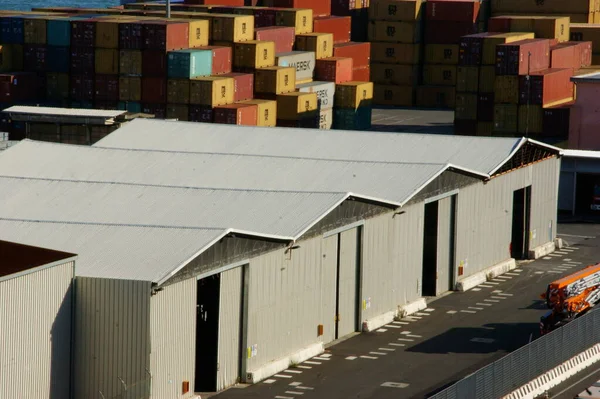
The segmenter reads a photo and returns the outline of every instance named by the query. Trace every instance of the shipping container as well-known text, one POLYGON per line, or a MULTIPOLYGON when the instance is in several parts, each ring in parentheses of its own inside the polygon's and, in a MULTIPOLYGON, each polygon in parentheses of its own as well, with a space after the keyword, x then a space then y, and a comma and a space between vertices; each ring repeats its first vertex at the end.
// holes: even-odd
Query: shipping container
POLYGON ((170 51, 184 49, 189 46, 189 22, 157 21, 146 21, 142 23, 143 50, 151 50, 170 51))
POLYGON ((72 73, 78 74, 93 73, 95 66, 95 52, 93 47, 75 47, 71 46, 71 58, 70 69, 72 73))
POLYGON ((94 98, 95 85, 94 76, 93 74, 71 74, 69 88, 70 86, 70 99, 75 101, 84 102, 92 102, 94 98))
POLYGON ((315 53, 316 59, 328 58, 333 56, 333 35, 330 33, 309 33, 305 34, 297 34, 296 38, 295 49, 299 51, 311 51, 315 53))
MULTIPOLYGON (((351 10, 350 15, 352 17, 351 24, 351 40, 355 42, 368 42, 368 31, 364 27, 368 25, 369 21, 368 8, 362 8, 351 10)), ((363 0, 363 6, 365 1, 363 0)))
POLYGON ((364 43, 352 42, 344 43, 334 44, 333 49, 333 57, 345 57, 353 59, 353 66, 355 69, 370 66, 371 52, 371 43, 366 42, 364 43))
POLYGON ((248 41, 234 44, 234 48, 233 53, 234 57, 233 61, 233 65, 238 71, 251 70, 258 68, 269 67, 275 65, 275 43, 271 41, 248 40, 248 41))
POLYGON ((255 28, 255 40, 268 41, 273 41, 275 44, 275 53, 283 53, 292 51, 295 40, 295 31, 293 27, 275 26, 268 26, 268 27, 255 28))
POLYGON ((543 2, 516 0, 491 0, 492 13, 509 13, 513 12, 539 14, 566 13, 588 13, 595 10, 595 0, 572 0, 568 1, 560 0, 544 0, 543 2))
POLYGON ((84 48, 88 48, 92 49, 95 45, 96 21, 92 19, 72 19, 71 22, 71 46, 84 48))
POLYGON ((44 45, 34 44, 25 44, 23 47, 23 62, 24 70, 32 72, 35 71, 39 72, 43 72, 48 70, 48 47, 44 45))
POLYGON ((478 95, 474 93, 464 93, 456 92, 455 113, 455 118, 459 120, 477 120, 477 113, 478 95))
POLYGON ((66 73, 70 71, 70 47, 47 46, 46 55, 46 68, 45 68, 47 72, 66 73))
POLYGON ((454 135, 462 135, 475 136, 477 133, 477 126, 478 122, 474 119, 460 119, 456 118, 454 121, 454 135))
MULTIPOLYGON (((233 11, 234 14, 245 15, 253 15, 254 17, 255 35, 257 28, 272 27, 276 25, 276 17, 277 9, 269 7, 260 7, 251 6, 247 7, 242 7, 234 8, 233 11)), ((272 40, 270 39, 259 39, 255 37, 256 40, 272 40)))
POLYGON ((381 105, 387 105, 403 107, 411 107, 415 105, 415 88, 412 86, 404 86, 384 84, 374 84, 374 104, 381 105))
POLYGON ((229 77, 215 76, 208 77, 199 77, 195 78, 190 81, 190 104, 206 105, 214 107, 233 103, 234 93, 234 79, 229 77))
POLYGON ((361 107, 368 107, 372 106, 373 92, 373 82, 358 82, 354 81, 352 82, 347 82, 339 84, 336 86, 334 103, 336 108, 351 108, 355 109, 361 107))
POLYGON ((543 133, 543 117, 544 113, 541 105, 518 105, 518 133, 526 135, 539 135, 543 133))
POLYGON ((319 110, 317 124, 313 127, 324 130, 328 130, 332 128, 333 122, 333 108, 327 108, 329 109, 325 109, 319 110))
POLYGON ((213 52, 209 50, 205 50, 189 49, 189 50, 170 51, 167 56, 167 74, 169 78, 177 78, 188 79, 200 76, 210 76, 212 72, 212 68, 213 52))
MULTIPOLYGON (((477 93, 479 89, 479 68, 475 66, 458 66, 456 69, 456 88, 457 92, 468 93, 477 93)), ((469 118, 458 118, 461 119, 471 119, 469 118)), ((457 108, 458 106, 458 99, 457 101, 457 108)))
POLYGON ((528 39, 534 39, 534 33, 530 32, 522 33, 524 32, 510 32, 506 33, 496 33, 482 38, 483 44, 483 54, 481 63, 484 65, 495 65, 497 54, 496 49, 499 44, 503 44, 516 42, 528 39))
POLYGON ((239 15, 213 14, 211 17, 211 35, 210 39, 214 41, 240 42, 244 41, 253 40, 254 36, 254 17, 247 15, 239 15))
POLYGON ((437 65, 425 64, 423 68, 423 81, 425 85, 453 86, 456 86, 456 75, 457 67, 453 65, 437 65))
POLYGON ((276 15, 276 26, 285 26, 294 27, 296 35, 309 33, 313 32, 313 9, 278 9, 276 15))
POLYGON ((119 100, 125 102, 140 102, 142 89, 141 84, 141 77, 125 77, 121 76, 119 79, 119 100))
POLYGON ((371 81, 371 76, 370 69, 369 65, 364 67, 353 67, 353 79, 357 81, 371 81))
MULTIPOLYGON (((581 62, 582 67, 586 67, 592 65, 592 42, 588 41, 582 41, 578 42, 575 42, 579 44, 580 48, 580 52, 582 57, 581 62)), ((565 42, 568 43, 570 42, 565 42)))
POLYGON ((95 92, 94 101, 99 102, 114 102, 116 109, 116 104, 119 99, 119 77, 115 75, 101 74, 95 74, 95 92))
POLYGON ((315 17, 327 16, 331 15, 331 1, 313 0, 264 0, 263 2, 265 6, 269 7, 273 7, 293 9, 310 9, 312 12, 312 16, 315 17))
POLYGON ((2 16, 0 19, 0 36, 2 40, 2 44, 24 44, 24 21, 23 17, 19 16, 2 16))
POLYGON ((332 127, 333 129, 348 130, 368 130, 371 128, 372 110, 372 106, 364 106, 366 107, 352 108, 333 108, 333 120, 332 127))
POLYGON ((274 100, 269 100, 255 99, 253 100, 248 100, 243 102, 243 104, 251 104, 257 106, 257 119, 256 126, 268 127, 272 127, 276 126, 277 114, 277 102, 274 100))
POLYGON ((425 55, 424 59, 425 63, 430 64, 445 64, 454 65, 458 64, 459 50, 459 46, 455 44, 425 44, 425 55))
POLYGON ((46 36, 47 44, 53 46, 62 46, 66 47, 70 46, 71 42, 71 22, 69 17, 54 17, 48 19, 46 25, 46 36))
POLYGON ((140 21, 130 21, 118 24, 119 34, 119 49, 140 50, 143 48, 144 41, 143 36, 143 27, 140 21))
POLYGON ((95 72, 98 74, 119 74, 119 51, 116 49, 112 49, 96 48, 95 53, 95 72))
POLYGON ((424 34, 424 39, 425 43, 450 44, 458 44, 462 36, 474 34, 478 32, 478 27, 476 23, 460 21, 436 21, 436 24, 430 23, 425 25, 424 34))
POLYGON ((168 72, 168 60, 167 53, 163 51, 159 50, 142 50, 142 75, 145 77, 166 77, 168 72))
POLYGON ((137 102, 126 102, 120 101, 117 106, 118 111, 119 110, 123 110, 133 114, 142 113, 142 107, 141 103, 137 102))
POLYGON ((167 81, 165 77, 148 77, 144 76, 141 80, 141 85, 142 91, 141 95, 142 103, 166 104, 167 100, 167 81))
POLYGON ((480 122, 494 122, 494 115, 495 93, 483 93, 479 92, 477 99, 477 120, 480 122))
POLYGON ((416 93, 416 100, 417 106, 437 108, 454 108, 456 94, 455 87, 447 86, 418 86, 416 93))
POLYGON ((214 108, 214 123, 230 124, 252 126, 256 126, 258 118, 258 107, 256 104, 242 103, 235 103, 237 104, 232 104, 220 106, 214 108))
POLYGON ((189 105, 189 116, 188 120, 191 121, 196 122, 213 123, 213 113, 214 115, 213 107, 204 105, 189 105))
POLYGON ((496 47, 497 51, 496 75, 523 75, 545 69, 548 69, 550 62, 549 39, 528 39, 507 44, 501 44, 496 47))
POLYGON ((518 105, 514 104, 495 104, 494 109, 494 133, 511 134, 517 133, 518 129, 518 105))
POLYGON ((185 104, 167 104, 166 109, 166 119, 173 119, 181 121, 189 121, 189 106, 185 104))
POLYGON ((498 103, 515 104, 519 103, 520 88, 519 90, 519 76, 513 75, 505 75, 496 77, 494 90, 495 96, 495 101, 498 103))
POLYGON ((229 77, 234 79, 234 102, 238 102, 252 99, 254 91, 254 75, 250 73, 230 73, 222 75, 224 77, 229 77))
POLYGON ((460 21, 473 23, 478 22, 481 5, 480 1, 466 0, 427 0, 426 5, 426 17, 428 21, 460 21))
POLYGON ((317 93, 317 106, 319 110, 323 110, 332 108, 335 104, 334 102, 336 90, 336 85, 332 82, 317 81, 313 82, 303 83, 297 85, 296 88, 299 92, 312 93, 317 93))
POLYGON ((417 64, 421 61, 420 52, 420 45, 418 44, 379 43, 371 43, 371 62, 378 62, 394 64, 417 64))
POLYGON ((315 18, 313 22, 313 31, 317 33, 329 33, 333 34, 333 44, 346 43, 350 41, 351 21, 351 17, 347 16, 330 16, 328 17, 323 17, 315 18))
POLYGON ((368 6, 370 19, 384 21, 416 21, 421 20, 422 16, 424 2, 420 0, 410 1, 386 0, 371 0, 368 6))
POLYGON ((329 57, 331 58, 320 59, 316 61, 315 72, 315 78, 326 81, 332 81, 337 84, 350 81, 352 80, 353 63, 351 58, 339 57, 329 57))
POLYGON ((38 44, 42 45, 47 44, 47 20, 43 17, 30 17, 24 18, 23 25, 23 36, 25 44, 38 44))
POLYGON ((167 84, 167 103, 174 104, 189 104, 190 98, 190 79, 168 79, 167 84))
POLYGON ((501 16, 490 18, 488 22, 488 30, 492 32, 533 32, 536 38, 558 39, 559 42, 569 41, 570 35, 570 22, 569 17, 546 16, 538 15, 536 16, 501 16))
POLYGON ((543 109, 543 137, 556 137, 567 138, 569 134, 570 113, 573 103, 572 102, 564 104, 545 108, 543 109))
POLYGON ((392 21, 370 21, 368 25, 368 41, 403 43, 419 43, 421 40, 421 22, 408 22, 402 21, 398 22, 392 21))
POLYGON ((280 53, 276 55, 276 65, 284 67, 294 67, 296 70, 296 80, 299 81, 308 79, 312 79, 315 67, 315 53, 311 51, 293 51, 285 53, 280 53))
POLYGON ((295 90, 296 82, 295 74, 296 68, 292 67, 282 67, 278 66, 276 67, 272 67, 257 69, 255 73, 255 93, 274 94, 281 94, 291 92, 295 90))
POLYGON ((0 74, 0 103, 18 104, 19 103, 33 100, 39 96, 38 89, 38 74, 31 72, 13 72, 9 73, 0 74))
POLYGON ((547 107, 572 101, 574 95, 572 78, 573 74, 573 69, 565 68, 563 69, 548 69, 532 73, 528 78, 525 76, 519 76, 519 104, 525 104, 540 105, 547 107))
POLYGON ((484 32, 480 33, 472 34, 461 37, 458 45, 459 49, 458 64, 465 66, 477 66, 481 65, 483 57, 483 38, 496 34, 492 32, 484 32))
POLYGON ((210 50, 212 53, 212 70, 211 75, 217 75, 229 73, 232 71, 232 47, 222 46, 202 46, 195 49, 197 50, 210 50))
POLYGON ((372 78, 373 82, 381 84, 386 84, 410 86, 416 87, 418 83, 420 69, 418 65, 387 64, 381 63, 372 63, 372 78))
POLYGON ((288 120, 296 120, 312 116, 313 118, 317 113, 318 108, 317 93, 294 92, 279 94, 277 96, 277 119, 288 120))
POLYGON ((18 71, 23 70, 23 45, 17 44, 4 44, 0 46, 0 73, 4 73, 12 71, 18 71))
POLYGON ((101 48, 108 48, 119 49, 119 25, 124 23, 125 21, 116 18, 114 19, 98 19, 96 23, 96 27, 95 46, 101 48))
POLYGON ((142 76, 142 51, 138 50, 119 50, 119 73, 123 75, 135 75, 142 76))
POLYGON ((166 118, 166 104, 162 104, 144 103, 142 105, 142 113, 147 114, 154 115, 156 119, 157 118, 162 119, 166 118))
POLYGON ((494 92, 494 85, 496 78, 496 69, 494 65, 486 66, 488 65, 479 67, 479 82, 478 80, 479 87, 479 91, 484 92, 494 92))
POLYGON ((70 94, 69 89, 69 77, 68 73, 48 73, 46 76, 46 99, 52 101, 62 102, 68 99, 70 94))

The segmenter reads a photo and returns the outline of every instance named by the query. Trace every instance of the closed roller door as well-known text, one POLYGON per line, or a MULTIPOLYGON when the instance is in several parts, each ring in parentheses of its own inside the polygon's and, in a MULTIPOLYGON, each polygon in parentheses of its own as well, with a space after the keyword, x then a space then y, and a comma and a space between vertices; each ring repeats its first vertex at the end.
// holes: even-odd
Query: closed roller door
POLYGON ((339 234, 339 254, 338 297, 338 321, 337 338, 347 335, 357 330, 357 304, 358 300, 357 295, 358 285, 357 281, 358 275, 358 229, 354 228, 343 232, 339 234))

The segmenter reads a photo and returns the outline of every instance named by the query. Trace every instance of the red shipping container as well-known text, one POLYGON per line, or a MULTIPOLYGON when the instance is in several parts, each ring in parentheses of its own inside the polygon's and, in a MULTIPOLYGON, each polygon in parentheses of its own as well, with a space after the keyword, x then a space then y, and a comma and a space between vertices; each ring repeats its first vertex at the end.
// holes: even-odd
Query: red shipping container
POLYGON ((97 102, 118 102, 119 98, 119 76, 117 75, 97 74, 95 77, 95 96, 94 100, 97 102))
POLYGON ((550 68, 571 68, 576 70, 581 68, 581 62, 582 58, 581 54, 582 48, 578 43, 565 43, 563 44, 558 44, 550 48, 551 55, 550 58, 550 68))
POLYGON ((322 17, 314 18, 313 23, 313 32, 318 33, 333 33, 333 40, 334 44, 341 43, 346 43, 350 41, 351 23, 351 17, 347 16, 331 16, 327 17, 322 17))
MULTIPOLYGON (((590 41, 584 41, 580 42, 574 42, 579 44, 580 48, 580 53, 582 58, 581 61, 581 66, 588 66, 592 65, 592 42, 590 41)), ((568 43, 572 43, 570 42, 565 42, 568 43)))
POLYGON ((273 27, 263 27, 255 29, 255 40, 268 41, 273 41, 275 44, 275 53, 278 54, 293 51, 293 48, 295 40, 295 27, 271 26, 273 27))
POLYGON ((367 82, 370 81, 370 66, 365 66, 357 68, 353 68, 353 81, 367 82))
POLYGON ((70 67, 71 73, 86 73, 93 74, 95 69, 95 51, 94 47, 71 47, 71 54, 70 67))
POLYGON ((567 138, 569 133, 570 112, 574 102, 569 102, 567 103, 550 107, 544 109, 543 120, 543 135, 547 137, 558 137, 567 138))
POLYGON ((574 95, 574 84, 570 81, 573 74, 573 69, 567 68, 560 69, 556 68, 535 72, 530 74, 529 81, 526 76, 519 76, 519 103, 526 104, 542 105, 544 107, 554 105, 572 100, 574 95))
POLYGON ((496 46, 497 52, 496 75, 524 75, 549 68, 550 62, 550 41, 547 39, 527 39, 506 44, 501 44, 496 46))
POLYGON ((166 106, 165 104, 161 104, 145 103, 146 104, 142 104, 142 112, 148 114, 152 114, 156 116, 154 117, 161 119, 165 119, 166 117, 166 106))
POLYGON ((155 50, 143 50, 142 53, 142 75, 149 77, 163 77, 167 75, 167 54, 165 51, 155 50))
POLYGON ((212 107, 203 105, 189 105, 189 121, 194 122, 199 122, 212 123, 214 119, 214 111, 212 107))
POLYGON ((167 79, 164 77, 142 77, 142 94, 141 98, 143 103, 166 104, 167 100, 167 79))
POLYGON ((34 100, 38 95, 38 76, 36 73, 26 72, 16 72, 12 73, 0 74, 0 103, 14 104, 18 102, 34 100))
POLYGON ((41 72, 46 71, 48 67, 47 62, 48 53, 46 45, 38 45, 34 44, 32 45, 25 45, 23 51, 23 69, 26 71, 37 71, 41 72))
POLYGON ((230 124, 252 126, 256 126, 257 122, 258 106, 254 104, 232 104, 221 106, 214 108, 214 123, 230 124))
POLYGON ((429 21, 461 21, 475 23, 478 19, 481 5, 479 1, 467 0, 428 0, 426 3, 426 19, 429 21))
POLYGON ((370 66, 370 60, 371 44, 368 42, 349 42, 347 43, 340 43, 334 45, 333 54, 334 57, 347 57, 353 59, 353 66, 355 69, 370 66))
POLYGON ((313 9, 313 18, 321 16, 327 16, 331 15, 331 2, 322 0, 264 0, 264 5, 268 7, 294 8, 298 8, 313 9))
POLYGON ((459 21, 437 21, 434 23, 427 23, 424 30, 424 37, 425 43, 442 44, 458 44, 462 36, 474 34, 478 32, 477 23, 459 21))
POLYGON ((80 47, 95 47, 96 23, 96 19, 86 19, 84 20, 79 20, 71 21, 71 46, 80 47))
POLYGON ((468 35, 461 37, 459 43, 459 65, 472 66, 478 66, 482 63, 483 47, 483 40, 485 37, 495 34, 492 32, 484 32, 482 33, 468 35))
POLYGON ((316 60, 315 76, 318 80, 331 81, 338 83, 342 83, 353 80, 353 65, 352 58, 342 57, 332 57, 316 60))
POLYGON ((502 16, 498 17, 493 17, 488 20, 488 31, 493 32, 498 32, 502 33, 506 32, 510 32, 511 26, 510 28, 511 22, 511 17, 506 16, 502 16))
POLYGON ((254 90, 254 74, 248 73, 229 73, 222 76, 234 78, 234 101, 237 102, 252 99, 254 90))
POLYGON ((201 49, 212 50, 213 55, 212 64, 212 75, 216 75, 228 73, 232 72, 232 47, 224 46, 200 46, 195 49, 201 49))
POLYGON ((72 74, 70 77, 70 99, 77 101, 85 101, 89 102, 93 101, 94 97, 95 87, 95 83, 93 74, 72 74))
POLYGON ((141 22, 132 22, 128 23, 122 23, 118 24, 119 30, 119 49, 134 49, 141 50, 143 47, 143 30, 141 22))
POLYGON ((169 51, 189 48, 189 24, 185 22, 159 21, 148 21, 143 23, 142 27, 143 29, 143 49, 169 51))
POLYGON ((481 122, 494 122, 494 93, 479 93, 477 99, 477 120, 481 122))

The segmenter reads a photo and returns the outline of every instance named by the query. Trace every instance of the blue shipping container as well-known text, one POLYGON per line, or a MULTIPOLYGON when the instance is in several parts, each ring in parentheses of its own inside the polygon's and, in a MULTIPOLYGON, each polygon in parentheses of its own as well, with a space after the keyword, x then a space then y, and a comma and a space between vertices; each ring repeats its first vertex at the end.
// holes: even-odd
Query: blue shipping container
POLYGON ((48 72, 65 73, 69 73, 70 63, 70 47, 48 46, 47 49, 47 54, 46 67, 48 72))
POLYGON ((179 78, 188 79, 203 76, 210 76, 212 71, 212 60, 213 54, 211 50, 198 50, 191 49, 187 50, 172 51, 168 53, 168 78, 179 78))
POLYGON ((71 25, 70 18, 65 18, 63 19, 52 19, 47 21, 47 44, 53 46, 70 46, 71 30, 71 25))
POLYGON ((364 106, 356 109, 350 108, 334 108, 333 113, 334 113, 333 118, 332 128, 342 130, 367 130, 371 128, 372 106, 364 106))
POLYGON ((6 17, 0 17, 0 42, 4 44, 23 44, 24 40, 24 21, 23 17, 13 16, 6 17))
POLYGON ((142 108, 141 103, 137 102, 119 102, 118 105, 118 109, 127 111, 131 113, 140 113, 142 112, 142 108))

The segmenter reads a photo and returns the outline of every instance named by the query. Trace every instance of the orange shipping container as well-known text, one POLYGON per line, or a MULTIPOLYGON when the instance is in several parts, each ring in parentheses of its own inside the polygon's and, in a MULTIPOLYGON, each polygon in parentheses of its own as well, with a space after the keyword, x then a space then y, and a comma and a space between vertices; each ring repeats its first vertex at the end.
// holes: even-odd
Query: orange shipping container
POLYGON ((350 81, 352 80, 353 64, 352 58, 338 57, 329 57, 331 58, 320 59, 316 61, 315 73, 315 77, 320 80, 331 81, 335 82, 337 84, 350 81))
POLYGON ((276 126, 277 110, 277 102, 274 100, 267 100, 255 99, 253 100, 244 101, 243 103, 257 105, 257 126, 272 127, 276 126))
POLYGON ((258 69, 255 71, 255 81, 254 81, 256 93, 277 94, 281 94, 295 91, 296 81, 295 77, 296 73, 296 67, 282 67, 276 66, 258 69))

